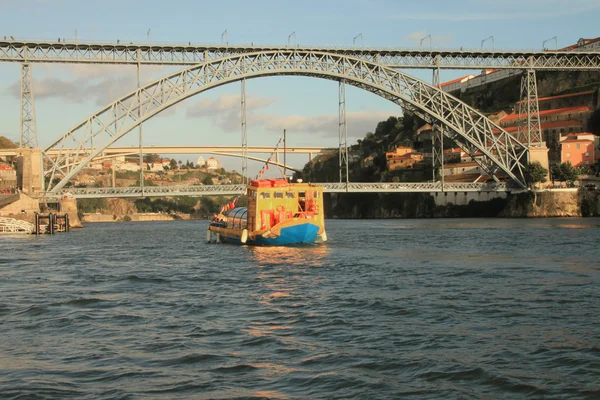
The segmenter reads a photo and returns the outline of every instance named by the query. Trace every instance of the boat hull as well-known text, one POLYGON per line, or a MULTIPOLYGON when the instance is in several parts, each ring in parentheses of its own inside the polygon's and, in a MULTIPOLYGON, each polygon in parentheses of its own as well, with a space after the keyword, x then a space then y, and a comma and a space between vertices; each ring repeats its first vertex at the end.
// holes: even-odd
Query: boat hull
POLYGON ((263 233, 249 234, 245 243, 242 242, 242 231, 211 226, 209 229, 214 233, 218 233, 220 242, 239 244, 258 245, 287 245, 307 243, 312 243, 318 240, 319 234, 320 226, 309 222, 303 222, 280 227, 275 227, 263 233))

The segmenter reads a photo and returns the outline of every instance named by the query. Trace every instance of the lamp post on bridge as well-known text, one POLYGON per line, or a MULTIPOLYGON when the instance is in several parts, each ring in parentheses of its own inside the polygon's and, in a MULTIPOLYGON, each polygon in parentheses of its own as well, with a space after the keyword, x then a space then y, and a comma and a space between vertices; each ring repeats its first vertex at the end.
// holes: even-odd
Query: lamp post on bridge
POLYGON ((493 35, 486 38, 481 41, 481 49, 483 50, 484 43, 489 40, 491 39, 492 43, 492 51, 493 51, 495 46, 494 41, 494 37, 493 35))
POLYGON ((288 36, 287 46, 289 47, 290 45, 290 41, 292 40, 290 40, 293 35, 294 39, 294 45, 298 44, 297 43, 296 37, 296 33, 295 31, 293 32, 289 35, 288 36))
POLYGON ((150 42, 151 40, 151 28, 149 28, 147 32, 147 41, 150 42))
POLYGON ((422 48, 422 44, 425 39, 429 39, 430 49, 431 52, 432 48, 432 37, 430 33, 429 35, 428 35, 424 37, 420 40, 420 48, 422 48))
POLYGON ((228 31, 227 29, 222 33, 221 38, 221 42, 226 44, 227 47, 228 45, 228 31), (225 37, 225 42, 224 40, 225 37))
POLYGON ((555 50, 558 50, 557 40, 557 36, 554 36, 554 37, 547 39, 542 42, 542 49, 543 51, 548 50, 545 47, 545 43, 549 41, 554 40, 555 42, 555 50))
POLYGON ((360 37, 361 42, 360 47, 363 47, 363 37, 362 33, 360 33, 354 37, 353 40, 353 47, 355 47, 355 45, 356 39, 360 37))

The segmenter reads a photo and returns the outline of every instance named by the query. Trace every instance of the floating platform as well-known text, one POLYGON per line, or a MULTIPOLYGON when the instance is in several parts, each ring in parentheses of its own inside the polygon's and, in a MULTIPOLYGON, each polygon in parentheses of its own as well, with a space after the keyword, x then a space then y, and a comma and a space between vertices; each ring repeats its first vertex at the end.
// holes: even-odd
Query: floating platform
POLYGON ((35 230, 35 226, 27 221, 19 220, 12 218, 4 217, 0 217, 0 234, 32 234, 35 230))

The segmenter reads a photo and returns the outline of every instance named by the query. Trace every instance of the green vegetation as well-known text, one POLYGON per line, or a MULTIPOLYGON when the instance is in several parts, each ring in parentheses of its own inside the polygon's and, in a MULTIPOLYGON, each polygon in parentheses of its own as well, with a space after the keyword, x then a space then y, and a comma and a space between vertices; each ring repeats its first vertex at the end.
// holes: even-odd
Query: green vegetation
POLYGON ((546 183, 547 179, 548 170, 542 166, 539 162, 535 161, 535 162, 528 164, 524 174, 525 180, 529 187, 531 187, 538 183, 546 183))
POLYGON ((576 168, 572 166, 570 162, 566 162, 552 166, 551 170, 552 182, 557 181, 566 182, 570 187, 574 186, 574 182, 577 180, 579 172, 576 168))
POLYGON ((105 198, 99 198, 95 199, 93 198, 91 199, 77 199, 77 203, 78 215, 80 219, 83 218, 83 213, 94 213, 98 212, 102 213, 104 211, 108 210, 108 205, 105 198))

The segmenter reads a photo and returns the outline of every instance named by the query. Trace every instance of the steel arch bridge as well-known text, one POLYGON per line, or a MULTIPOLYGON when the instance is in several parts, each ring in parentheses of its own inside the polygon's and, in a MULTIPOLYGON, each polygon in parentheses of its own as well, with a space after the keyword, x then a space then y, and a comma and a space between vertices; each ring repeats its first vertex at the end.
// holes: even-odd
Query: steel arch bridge
POLYGON ((442 131, 470 155, 480 152, 484 156, 478 162, 487 173, 496 179, 496 173, 501 172, 521 186, 526 187, 523 177, 524 165, 527 159, 528 148, 514 137, 473 108, 439 89, 400 71, 371 62, 340 54, 292 49, 288 50, 264 51, 229 56, 190 67, 155 81, 124 96, 85 119, 46 148, 43 153, 51 166, 49 171, 50 183, 47 190, 54 193, 58 191, 96 156, 140 124, 164 110, 190 97, 210 89, 240 80, 268 76, 287 75, 306 76, 339 81, 361 88, 416 112, 430 123, 442 126, 442 131), (52 149, 58 150, 58 154, 54 160, 44 153, 52 149), (52 180, 58 176, 63 178, 52 187, 52 180))

